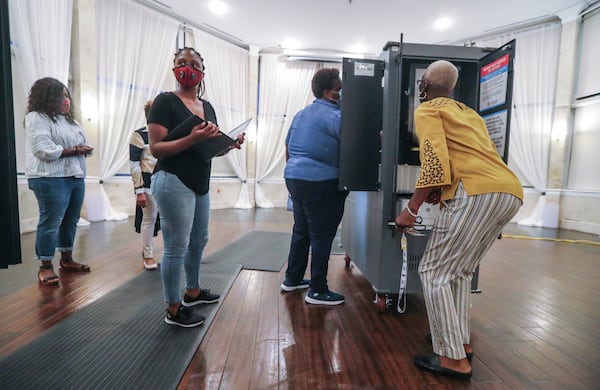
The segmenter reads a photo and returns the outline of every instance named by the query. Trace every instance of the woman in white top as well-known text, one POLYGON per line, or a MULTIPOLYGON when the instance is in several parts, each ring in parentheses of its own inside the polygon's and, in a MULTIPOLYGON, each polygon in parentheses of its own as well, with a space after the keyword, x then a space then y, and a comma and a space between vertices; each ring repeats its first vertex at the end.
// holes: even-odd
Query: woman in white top
POLYGON ((35 243, 35 255, 41 262, 38 278, 41 284, 58 284, 59 278, 53 270, 52 262, 56 249, 61 253, 60 266, 64 271, 79 272, 90 272, 90 266, 73 261, 72 254, 75 235, 85 191, 86 159, 94 149, 86 144, 86 138, 81 127, 73 118, 70 92, 64 84, 54 78, 43 78, 34 82, 29 95, 27 114, 25 118, 26 140, 26 175, 29 187, 35 194, 38 204, 40 214, 35 243))

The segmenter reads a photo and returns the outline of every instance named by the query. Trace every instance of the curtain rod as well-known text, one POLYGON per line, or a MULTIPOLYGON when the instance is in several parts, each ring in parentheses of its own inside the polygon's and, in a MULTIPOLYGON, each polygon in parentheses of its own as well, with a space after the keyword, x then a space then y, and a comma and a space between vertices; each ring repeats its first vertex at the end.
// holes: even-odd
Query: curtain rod
POLYGON ((131 0, 134 2, 152 9, 160 13, 171 17, 179 21, 184 25, 193 27, 241 48, 247 50, 251 49, 249 45, 240 39, 221 30, 207 24, 200 25, 190 20, 179 15, 170 9, 171 7, 166 4, 156 0, 131 0))
POLYGON ((596 2, 590 4, 585 8, 581 11, 581 16, 585 16, 594 11, 598 9, 600 9, 600 1, 596 1, 596 2))
POLYGON ((543 17, 537 18, 524 21, 519 23, 515 23, 492 29, 488 30, 483 34, 444 43, 449 45, 456 44, 461 44, 483 39, 511 32, 525 30, 529 28, 547 23, 561 21, 557 16, 545 16, 543 17))

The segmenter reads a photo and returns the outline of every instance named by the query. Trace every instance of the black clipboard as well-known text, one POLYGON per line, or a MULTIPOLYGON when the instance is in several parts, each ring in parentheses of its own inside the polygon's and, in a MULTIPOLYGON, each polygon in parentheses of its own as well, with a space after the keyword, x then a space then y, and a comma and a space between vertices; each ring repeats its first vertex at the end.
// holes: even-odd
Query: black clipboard
POLYGON ((182 138, 190 134, 192 129, 196 126, 206 121, 196 115, 192 115, 182 122, 167 134, 163 139, 163 141, 170 141, 182 138))
MULTIPOLYGON (((196 143, 190 148, 202 159, 208 161, 214 157, 222 154, 229 150, 235 143, 239 134, 245 131, 252 119, 250 118, 227 133, 219 131, 219 135, 196 143)), ((194 127, 206 121, 196 115, 192 115, 169 132, 163 139, 163 141, 172 141, 189 135, 194 127)))
POLYGON ((251 117, 227 133, 220 131, 218 136, 210 138, 198 143, 200 146, 198 149, 201 158, 205 160, 209 160, 216 156, 219 156, 227 152, 236 143, 238 135, 244 133, 252 119, 251 117))

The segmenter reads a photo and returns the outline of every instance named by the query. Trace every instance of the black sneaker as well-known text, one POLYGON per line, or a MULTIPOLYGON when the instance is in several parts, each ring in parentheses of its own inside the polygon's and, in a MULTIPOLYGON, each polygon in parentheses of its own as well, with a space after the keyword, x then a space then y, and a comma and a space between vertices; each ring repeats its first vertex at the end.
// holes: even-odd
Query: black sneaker
POLYGON ((199 313, 182 305, 178 309, 176 315, 171 315, 167 309, 164 321, 168 324, 172 325, 176 325, 187 328, 201 325, 204 323, 205 317, 199 313))
POLYGON ((283 291, 289 292, 300 289, 305 289, 309 287, 309 285, 310 281, 306 279, 302 279, 301 281, 297 282, 290 282, 286 279, 287 280, 284 280, 280 287, 283 291))
POLYGON ((209 291, 211 290, 203 289, 197 297, 193 298, 184 293, 182 305, 188 307, 194 306, 200 304, 205 304, 216 303, 220 299, 220 295, 213 294, 209 291))
POLYGON ((345 297, 342 295, 329 290, 320 293, 312 291, 312 289, 308 291, 308 292, 305 298, 305 302, 310 304, 323 305, 338 305, 344 303, 345 297))

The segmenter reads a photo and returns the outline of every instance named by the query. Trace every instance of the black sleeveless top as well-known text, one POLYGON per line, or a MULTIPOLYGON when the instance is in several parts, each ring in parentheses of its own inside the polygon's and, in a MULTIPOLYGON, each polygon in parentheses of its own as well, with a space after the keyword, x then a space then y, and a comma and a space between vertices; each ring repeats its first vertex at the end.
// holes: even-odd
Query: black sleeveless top
MULTIPOLYGON (((162 170, 176 175, 186 186, 196 193, 202 195, 208 193, 209 187, 211 165, 211 161, 205 161, 194 153, 194 148, 188 148, 178 154, 166 157, 159 158, 155 167, 154 173, 162 170)), ((154 100, 149 116, 148 123, 155 123, 165 127, 170 131, 193 114, 177 96, 172 92, 166 92, 158 95, 154 100)), ((205 120, 217 124, 217 118, 213 107, 208 101, 201 99, 204 108, 205 120)))

